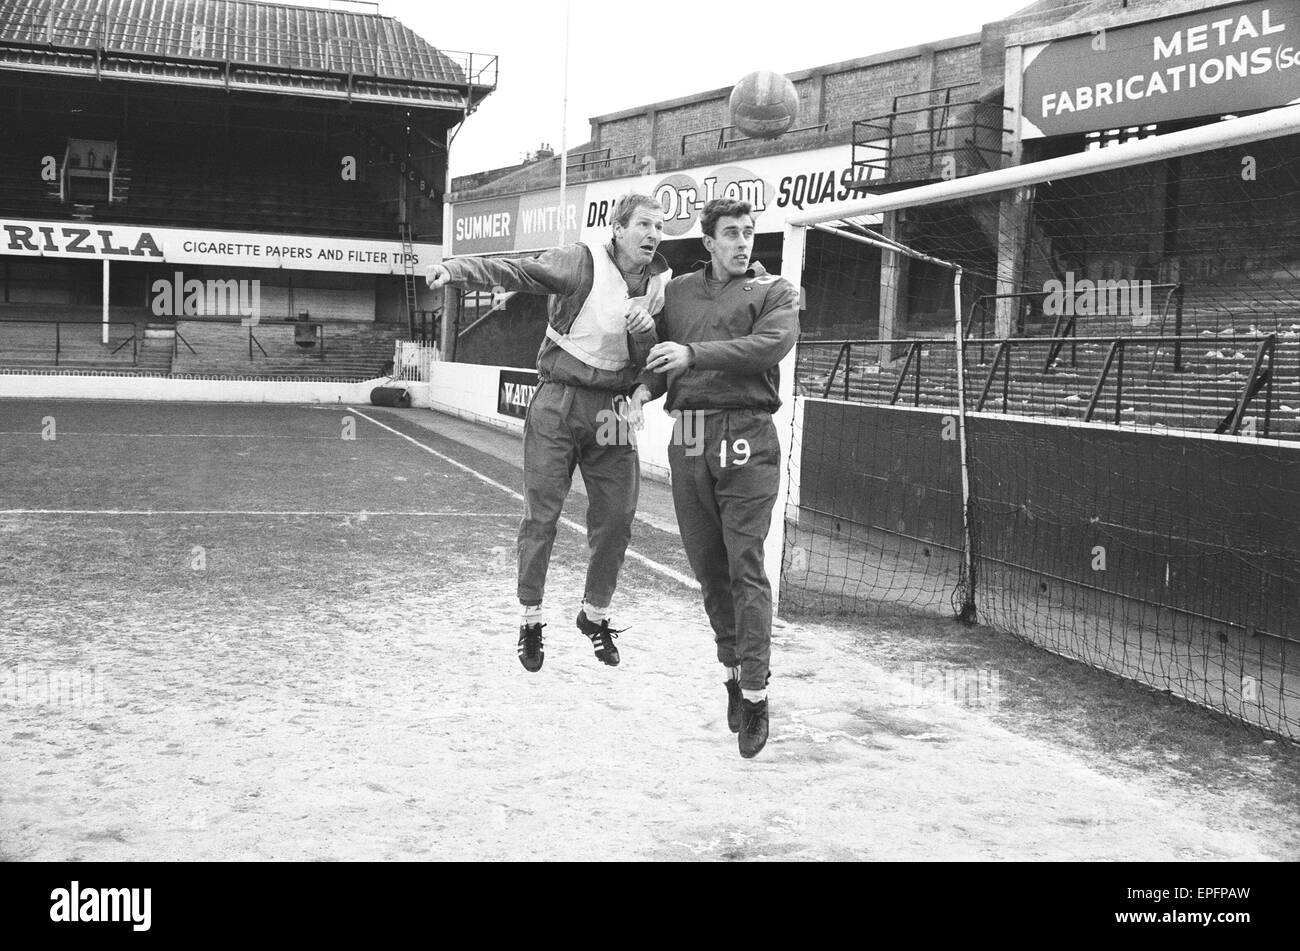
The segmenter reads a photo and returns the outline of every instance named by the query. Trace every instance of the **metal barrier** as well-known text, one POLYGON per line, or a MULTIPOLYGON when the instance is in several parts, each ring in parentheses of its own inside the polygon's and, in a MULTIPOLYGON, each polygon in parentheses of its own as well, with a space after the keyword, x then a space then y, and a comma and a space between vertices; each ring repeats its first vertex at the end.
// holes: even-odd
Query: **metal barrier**
MULTIPOLYGON (((743 142, 766 141, 761 139, 754 139, 744 136, 727 138, 727 132, 738 131, 736 126, 726 125, 686 133, 681 136, 680 149, 682 156, 688 153, 687 142, 692 139, 705 136, 715 136, 713 150, 723 150, 734 144, 743 142)), ((827 123, 789 129, 782 135, 787 136, 812 131, 825 131, 829 128, 827 123)))
POLYGON ((632 153, 626 155, 612 156, 612 148, 604 148, 568 153, 566 167, 568 171, 579 172, 594 168, 612 169, 615 163, 635 160, 637 156, 632 153))
MULTIPOLYGON (((799 346, 804 353, 813 348, 839 348, 820 396, 829 398, 843 369, 842 390, 844 400, 851 399, 850 381, 853 348, 908 348, 887 404, 898 405, 910 376, 911 406, 922 406, 923 361, 927 349, 953 348, 952 338, 926 339, 873 339, 806 341, 799 346)), ((1233 408, 1213 431, 1235 435, 1240 434, 1248 407, 1260 399, 1263 425, 1252 427, 1252 435, 1272 436, 1274 385, 1278 375, 1278 334, 1247 334, 1214 337, 1216 344, 1256 344, 1252 363, 1232 402, 1233 408)), ((1114 386, 1114 407, 1110 422, 1121 424, 1125 389, 1137 385, 1126 373, 1125 355, 1133 348, 1203 343, 1204 337, 1123 336, 1073 337, 1074 344, 1108 346, 1107 353, 1093 383, 1083 419, 1090 422, 1097 416, 1108 384, 1114 386)), ((1010 412, 1011 380, 1015 354, 1057 344, 1056 338, 1021 338, 996 339, 997 349, 972 407, 977 411, 984 411, 994 384, 1001 370, 1002 413, 1010 412)), ((1196 396, 1196 382, 1206 378, 1185 375, 1181 378, 1185 396, 1196 396)), ((955 360, 935 361, 942 373, 955 372, 955 360)), ((1026 381, 1043 380, 1040 373, 1033 373, 1026 381)), ((1297 360, 1296 383, 1300 383, 1300 360, 1297 360)), ((963 348, 972 348, 976 341, 964 340, 963 348)), ((1218 377, 1205 382, 1222 383, 1218 377)), ((950 385, 945 377, 940 387, 950 385)), ((966 380, 954 385, 968 386, 966 380)))
POLYGON ((1001 143, 1006 116, 1015 111, 1010 107, 982 101, 976 96, 954 99, 953 91, 978 88, 979 83, 967 83, 895 96, 889 114, 853 122, 852 131, 852 166, 862 172, 856 176, 860 180, 900 180, 892 174, 903 162, 920 163, 931 174, 906 176, 910 179, 938 177, 936 157, 951 155, 964 148, 974 148, 981 157, 986 153, 1005 157, 1010 154, 1007 150, 979 142, 982 132, 989 143, 1001 143), (980 120, 977 111, 981 109, 1001 109, 1003 122, 997 124, 980 120), (899 108, 902 103, 919 96, 940 97, 940 101, 910 108, 899 108), (925 126, 915 129, 899 129, 899 118, 914 115, 925 126), (972 119, 967 122, 952 122, 955 110, 971 110, 972 119), (901 149, 898 143, 916 139, 921 141, 918 146, 901 149), (967 129, 971 133, 959 141, 957 133, 967 129), (863 153, 870 153, 870 157, 861 157, 863 153))
MULTIPOLYGON (((1036 291, 979 295, 973 300, 964 325, 963 336, 971 340, 975 324, 975 314, 978 309, 980 334, 974 338, 980 341, 980 360, 985 358, 984 342, 987 338, 988 302, 1002 300, 1024 300, 1044 299, 1052 295, 1053 291, 1036 291)), ((1151 338, 1163 336, 1171 304, 1175 307, 1175 323, 1173 336, 1169 338, 1174 344, 1174 372, 1182 372, 1181 333, 1186 285, 1179 283, 1151 284, 1151 290, 1166 290, 1159 325, 1151 338)), ((1076 339, 1077 315, 1071 312, 1062 327, 1062 315, 1057 314, 1050 337, 1054 342, 1041 371, 1048 374, 1059 356, 1068 338, 1076 339)), ((1015 330, 1023 332, 1025 315, 1022 308, 1015 321, 1015 330)), ((1076 345, 1071 345, 1071 366, 1077 366, 1076 345)), ((1152 358, 1149 374, 1153 372, 1158 352, 1158 347, 1152 358)), ((1101 292, 1110 293, 1104 287, 1101 292)))
POLYGON ((425 345, 436 345, 439 341, 439 336, 441 324, 442 308, 433 308, 414 312, 409 332, 410 339, 425 345))
MULTIPOLYGON (((131 366, 138 365, 139 346, 139 335, 135 321, 119 321, 97 322, 60 320, 24 319, 8 320, 0 320, 0 327, 20 325, 47 326, 54 326, 53 358, 55 367, 59 366, 63 356, 63 327, 67 326, 87 329, 102 337, 106 328, 130 326, 131 334, 119 343, 109 352, 110 356, 115 355, 130 343, 131 347, 131 366)), ((0 349, 0 359, 5 354, 0 349)), ((101 339, 100 346, 107 346, 101 339)))

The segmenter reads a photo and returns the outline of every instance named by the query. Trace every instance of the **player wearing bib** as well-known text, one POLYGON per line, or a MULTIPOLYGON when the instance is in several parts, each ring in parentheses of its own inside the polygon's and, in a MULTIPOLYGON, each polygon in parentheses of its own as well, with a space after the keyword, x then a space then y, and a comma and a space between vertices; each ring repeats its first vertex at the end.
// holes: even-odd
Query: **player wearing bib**
POLYGON ((523 610, 517 653, 526 670, 537 672, 543 663, 542 606, 546 577, 559 518, 576 467, 581 470, 588 494, 587 528, 589 556, 585 590, 576 625, 592 642, 596 657, 612 667, 620 661, 608 612, 630 538, 639 490, 639 460, 631 441, 608 439, 610 413, 621 415, 650 346, 655 342, 653 315, 660 311, 671 271, 657 250, 662 234, 662 209, 654 199, 636 194, 622 197, 615 209, 612 242, 597 247, 579 243, 550 250, 535 258, 511 259, 464 258, 448 260, 429 269, 430 287, 447 285, 550 295, 548 327, 537 360, 540 382, 528 410, 524 431, 525 510, 518 534, 518 597, 523 610))
POLYGON ((763 748, 768 736, 767 694, 772 619, 771 590, 764 568, 764 546, 779 486, 780 448, 771 415, 779 408, 778 365, 795 344, 799 332, 797 296, 790 282, 770 275, 749 257, 753 245, 754 221, 750 204, 722 199, 709 202, 702 211, 703 240, 711 260, 669 284, 657 330, 661 341, 651 349, 644 375, 630 402, 629 418, 638 425, 644 403, 667 393, 666 409, 678 417, 669 455, 674 502, 683 546, 703 593, 705 609, 714 632, 718 659, 727 669, 728 721, 743 757, 753 757, 763 748))

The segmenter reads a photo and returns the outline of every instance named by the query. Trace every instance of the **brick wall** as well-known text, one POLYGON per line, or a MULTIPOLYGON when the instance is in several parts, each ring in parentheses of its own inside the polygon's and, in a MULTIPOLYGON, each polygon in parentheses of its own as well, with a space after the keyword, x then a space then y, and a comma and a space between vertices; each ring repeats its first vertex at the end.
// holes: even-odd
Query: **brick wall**
MULTIPOLYGON (((729 124, 728 95, 717 98, 694 102, 656 112, 654 132, 655 150, 657 155, 681 155, 681 136, 687 133, 712 129, 729 124)), ((641 152, 646 152, 649 143, 647 138, 640 143, 641 152)))
POLYGON ((904 59, 826 75, 823 94, 823 107, 825 119, 831 127, 851 127, 853 121, 889 112, 894 96, 904 93, 917 91, 922 62, 920 56, 904 59))
POLYGON ((799 99, 799 110, 795 125, 800 128, 817 124, 823 120, 819 119, 821 76, 813 76, 794 82, 799 99))
POLYGON ((641 156, 646 154, 651 132, 648 117, 643 114, 615 120, 604 124, 599 129, 599 148, 610 148, 612 156, 622 156, 630 154, 641 156))
POLYGON ((979 81, 981 49, 977 43, 969 46, 935 52, 931 86, 935 88, 979 81))
MULTIPOLYGON (((980 80, 981 47, 975 42, 949 49, 913 49, 895 59, 883 62, 863 60, 791 75, 800 100, 796 128, 827 124, 828 132, 843 135, 855 121, 889 112, 895 96, 928 88, 980 80)), ((682 135, 711 131, 730 124, 729 89, 702 94, 687 101, 647 106, 645 112, 634 115, 619 115, 593 121, 593 136, 602 148, 611 148, 614 155, 647 155, 653 137, 654 154, 662 161, 682 156, 682 135)), ((713 140, 703 135, 688 140, 689 154, 711 150, 713 140)))

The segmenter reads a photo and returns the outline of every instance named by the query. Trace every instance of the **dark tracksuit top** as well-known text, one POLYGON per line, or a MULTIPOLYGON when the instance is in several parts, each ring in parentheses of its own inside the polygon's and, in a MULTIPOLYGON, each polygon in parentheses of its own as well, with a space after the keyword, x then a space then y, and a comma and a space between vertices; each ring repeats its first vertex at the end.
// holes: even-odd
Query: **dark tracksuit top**
POLYGON ((693 362, 689 369, 671 374, 642 373, 641 381, 655 398, 667 391, 666 410, 682 412, 669 451, 675 507, 684 548, 702 588, 706 612, 714 632, 718 660, 727 667, 740 666, 742 689, 763 690, 770 674, 771 590, 764 569, 764 545, 779 485, 780 448, 770 414, 780 407, 778 365, 794 346, 799 333, 797 295, 793 286, 783 278, 769 275, 756 263, 744 277, 714 282, 708 265, 669 282, 657 330, 659 339, 689 346, 693 362), (693 435, 682 432, 685 425, 696 427, 693 435))
MULTIPOLYGON (((610 605, 630 538, 639 491, 639 462, 634 446, 628 443, 602 444, 602 416, 615 411, 613 400, 629 393, 655 339, 654 330, 627 337, 628 365, 620 370, 603 369, 584 362, 547 337, 540 347, 537 363, 541 383, 531 402, 524 427, 524 473, 525 509, 518 533, 518 599, 525 605, 541 604, 558 521, 576 467, 580 467, 588 490, 588 537, 589 557, 584 598, 596 606, 610 605)), ((612 248, 576 244, 550 250, 535 258, 502 259, 466 258, 443 261, 453 284, 487 291, 498 286, 508 291, 550 295, 549 321, 557 332, 567 335, 592 294, 596 281, 594 255, 612 255, 612 248)), ((652 277, 669 271, 666 261, 657 253, 641 275, 621 272, 630 299, 644 295, 652 277)))
POLYGON ((705 262, 690 274, 676 278, 668 284, 663 312, 657 323, 659 340, 686 344, 692 352, 692 366, 686 371, 669 374, 644 371, 639 378, 655 399, 667 392, 666 410, 707 409, 754 409, 773 413, 780 407, 778 364, 796 343, 799 331, 797 295, 790 282, 770 274, 756 261, 744 277, 722 283, 711 280, 711 266, 705 262))

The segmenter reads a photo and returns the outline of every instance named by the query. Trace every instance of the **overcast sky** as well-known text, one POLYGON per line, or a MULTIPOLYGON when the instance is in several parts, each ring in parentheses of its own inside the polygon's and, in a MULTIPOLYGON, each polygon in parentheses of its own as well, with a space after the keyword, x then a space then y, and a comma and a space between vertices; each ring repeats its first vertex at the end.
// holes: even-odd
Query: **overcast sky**
MULTIPOLYGON (((870 0, 854 4, 839 0, 746 0, 729 4, 715 0, 658 0, 634 4, 603 0, 571 0, 568 121, 563 123, 565 0, 460 0, 380 0, 379 13, 399 19, 433 45, 446 50, 496 54, 499 58, 499 86, 460 132, 451 151, 453 176, 516 163, 545 142, 560 150, 562 126, 567 125, 570 149, 588 140, 590 117, 732 84, 755 68, 788 72, 978 31, 984 23, 1002 18, 1028 5, 1031 0, 870 0)), ((340 2, 335 9, 374 9, 340 2)), ((320 0, 297 5, 327 6, 320 0)))

